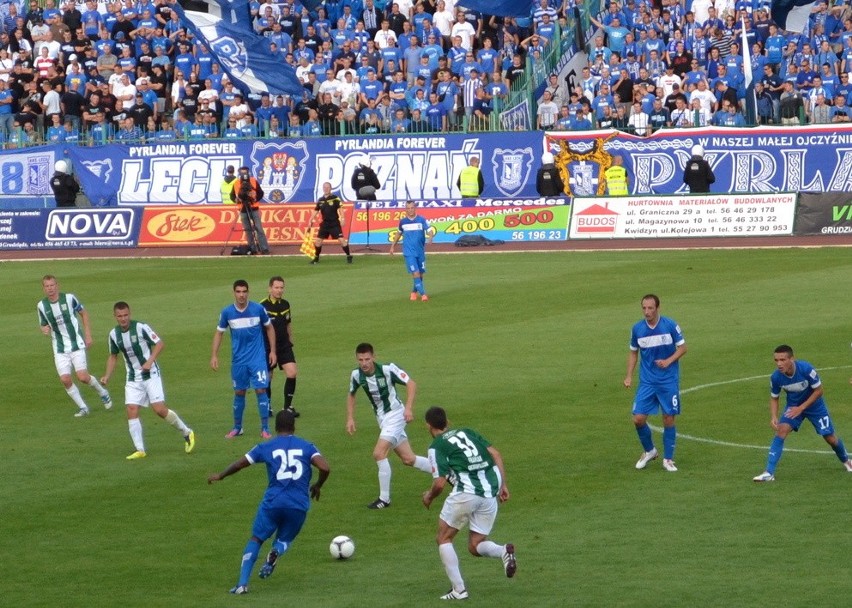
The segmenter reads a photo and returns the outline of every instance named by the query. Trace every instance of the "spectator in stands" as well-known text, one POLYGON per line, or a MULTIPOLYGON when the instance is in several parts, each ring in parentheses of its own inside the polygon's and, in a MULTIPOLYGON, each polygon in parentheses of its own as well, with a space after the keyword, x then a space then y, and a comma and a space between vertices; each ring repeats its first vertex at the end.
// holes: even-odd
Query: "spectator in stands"
POLYGON ((557 104, 553 101, 552 96, 549 90, 545 89, 542 100, 539 104, 537 110, 537 118, 536 125, 538 129, 545 130, 551 130, 555 127, 558 117, 559 110, 557 104))
POLYGON ((781 124, 790 126, 801 124, 801 118, 804 113, 805 106, 803 97, 801 92, 795 89, 792 82, 786 81, 784 84, 784 91, 781 95, 780 100, 780 110, 781 124))

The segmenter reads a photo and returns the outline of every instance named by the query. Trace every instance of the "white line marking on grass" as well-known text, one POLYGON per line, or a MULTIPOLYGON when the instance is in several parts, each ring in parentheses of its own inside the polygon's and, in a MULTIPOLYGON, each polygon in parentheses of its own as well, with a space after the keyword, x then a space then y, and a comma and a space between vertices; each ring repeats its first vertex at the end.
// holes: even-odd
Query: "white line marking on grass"
MULTIPOLYGON (((735 447, 739 448, 764 450, 768 449, 768 445, 758 445, 744 444, 701 437, 685 434, 678 432, 677 437, 698 442, 728 447, 735 447)), ((684 389, 680 393, 689 393, 698 391, 703 389, 766 378, 767 374, 762 374, 758 376, 753 376, 704 384, 684 389)), ((815 450, 809 449, 789 448, 785 446, 784 451, 789 452, 820 454, 835 454, 830 450, 815 450)), ((827 371, 852 368, 852 364, 842 366, 827 367, 819 369, 827 371)), ((663 428, 648 424, 653 431, 662 433, 663 428)))

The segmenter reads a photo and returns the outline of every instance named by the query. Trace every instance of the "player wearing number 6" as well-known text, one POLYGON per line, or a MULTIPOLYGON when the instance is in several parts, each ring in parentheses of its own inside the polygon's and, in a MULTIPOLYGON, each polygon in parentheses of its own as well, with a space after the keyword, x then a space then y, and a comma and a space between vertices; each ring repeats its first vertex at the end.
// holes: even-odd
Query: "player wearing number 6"
POLYGON ((793 349, 787 345, 781 345, 774 350, 774 361, 777 368, 770 377, 770 424, 776 430, 776 434, 770 446, 766 468, 764 472, 753 478, 755 482, 765 482, 774 481, 774 472, 783 450, 785 440, 791 431, 797 432, 805 419, 809 420, 817 432, 831 446, 838 458, 844 465, 847 471, 852 472, 852 464, 842 440, 835 435, 833 423, 823 397, 823 389, 820 377, 811 364, 805 361, 795 359, 793 349), (786 407, 779 421, 779 398, 782 390, 786 392, 786 407))
POLYGON ((239 578, 236 586, 229 591, 234 594, 244 594, 248 592, 248 581, 262 544, 275 533, 276 538, 259 575, 261 579, 271 576, 280 556, 286 552, 303 526, 310 504, 310 497, 319 500, 322 487, 330 473, 329 465, 314 445, 295 435, 295 419, 290 412, 281 409, 275 417, 276 437, 251 449, 247 454, 227 467, 223 472, 208 476, 209 485, 256 463, 266 463, 268 478, 268 486, 254 520, 251 537, 243 552, 239 578), (312 466, 318 469, 320 478, 311 486, 312 466))
POLYGON ((408 200, 406 204, 405 214, 399 221, 398 230, 394 236, 390 246, 389 253, 393 256, 396 243, 402 238, 403 242, 403 254, 407 270, 413 276, 413 286, 410 296, 410 301, 415 301, 420 297, 421 301, 428 301, 429 297, 426 293, 423 281, 423 275, 426 271, 425 264, 425 243, 431 243, 434 233, 434 229, 430 227, 426 219, 417 214, 417 207, 414 201, 408 200))
POLYGON ((647 423, 647 417, 661 409, 663 421, 664 468, 671 473, 677 471, 674 461, 676 434, 675 418, 680 412, 679 371, 679 359, 688 352, 685 340, 678 324, 674 320, 659 315, 659 297, 649 293, 642 298, 641 303, 644 319, 636 323, 632 329, 627 362, 627 372, 623 383, 626 388, 631 388, 633 373, 640 356, 639 385, 633 403, 633 421, 644 451, 635 465, 636 469, 644 469, 649 462, 657 458, 658 453, 654 445, 651 430, 647 423))

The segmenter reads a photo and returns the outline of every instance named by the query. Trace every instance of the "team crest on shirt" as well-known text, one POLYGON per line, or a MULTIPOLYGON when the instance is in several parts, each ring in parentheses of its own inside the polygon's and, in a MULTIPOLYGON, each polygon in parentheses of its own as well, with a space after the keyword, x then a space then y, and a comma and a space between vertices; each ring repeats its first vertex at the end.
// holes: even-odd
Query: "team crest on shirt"
POLYGON ((514 196, 518 194, 527 182, 530 174, 533 158, 532 148, 528 147, 523 149, 506 150, 499 148, 495 149, 492 156, 492 167, 494 182, 498 189, 506 196, 514 196))
POLYGON ((288 142, 274 143, 255 143, 250 156, 254 170, 261 187, 265 192, 266 199, 270 202, 277 203, 289 201, 298 189, 306 169, 309 156, 307 145, 304 141, 293 143, 288 142))

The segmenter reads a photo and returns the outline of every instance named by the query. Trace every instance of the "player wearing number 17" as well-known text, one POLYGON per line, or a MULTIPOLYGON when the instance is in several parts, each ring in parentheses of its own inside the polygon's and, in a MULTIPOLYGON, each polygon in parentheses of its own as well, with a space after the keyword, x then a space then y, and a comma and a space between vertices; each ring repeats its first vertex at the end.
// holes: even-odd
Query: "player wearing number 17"
POLYGON ((230 465, 222 472, 208 476, 208 483, 212 484, 255 463, 264 463, 267 469, 268 486, 254 520, 251 537, 244 550, 237 585, 229 591, 234 594, 244 594, 248 592, 248 582, 262 544, 275 533, 276 537, 266 560, 259 573, 260 578, 266 578, 271 575, 280 556, 286 552, 300 531, 305 521, 311 498, 319 500, 322 487, 330 473, 329 464, 313 444, 295 435, 295 419, 291 412, 282 410, 277 413, 275 420, 276 437, 253 448, 244 456, 230 465), (311 486, 312 465, 319 471, 319 479, 311 486))
POLYGON ((770 424, 777 432, 769 448, 768 459, 765 471, 752 479, 756 482, 765 482, 774 481, 774 472, 783 451, 785 439, 791 431, 798 431, 805 419, 809 420, 817 432, 831 447, 848 472, 852 472, 852 463, 841 439, 836 436, 832 420, 823 397, 823 389, 820 377, 811 364, 805 361, 795 359, 793 349, 787 345, 781 345, 774 350, 774 361, 777 368, 770 377, 770 424), (780 419, 778 417, 780 395, 782 390, 786 392, 786 407, 780 419))
POLYGON ((434 231, 429 225, 426 219, 417 214, 417 207, 414 201, 408 200, 406 204, 405 215, 400 219, 397 231, 390 246, 389 254, 393 256, 396 243, 402 238, 403 244, 403 255, 407 270, 413 276, 413 285, 410 297, 410 301, 415 301, 419 296, 422 301, 428 301, 429 297, 426 293, 423 281, 423 275, 426 271, 425 264, 425 245, 432 242, 434 231))
POLYGON ((647 423, 648 416, 657 413, 658 409, 662 411, 663 425, 664 468, 671 473, 677 471, 674 461, 676 437, 675 417, 680 414, 679 371, 679 360, 688 350, 680 327, 674 320, 660 315, 659 310, 660 300, 655 294, 648 294, 642 298, 641 303, 644 319, 636 323, 632 329, 627 362, 627 372, 623 383, 626 388, 631 388, 634 370, 641 355, 639 374, 640 384, 636 392, 633 405, 633 421, 644 451, 635 465, 636 469, 644 469, 649 462, 657 458, 658 453, 654 445, 651 430, 647 423))

